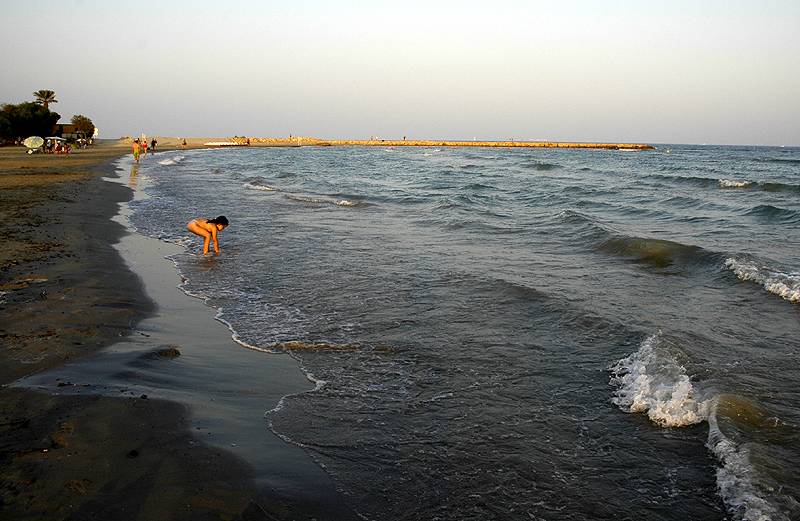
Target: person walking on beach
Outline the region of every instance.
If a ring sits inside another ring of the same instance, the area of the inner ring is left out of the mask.
[[[153,137],[150,144],[150,148],[153,154],[155,152],[157,144],[157,141],[155,137]]]
[[[141,141],[142,155],[145,156],[147,155],[148,145],[146,139],[145,139]]]
[[[216,254],[220,253],[217,236],[223,230],[229,225],[228,219],[224,216],[219,216],[213,219],[208,219],[198,218],[187,223],[187,229],[194,234],[204,238],[203,255],[209,254],[208,253],[210,243],[213,239],[214,250]]]
[[[135,139],[132,146],[132,150],[134,159],[137,164],[139,162],[140,150],[139,139]]]

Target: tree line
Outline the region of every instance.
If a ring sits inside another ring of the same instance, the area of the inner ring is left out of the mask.
[[[34,101],[15,104],[4,103],[0,108],[0,141],[6,143],[17,143],[30,136],[46,137],[52,135],[56,125],[60,118],[59,114],[49,109],[50,104],[59,103],[53,90],[40,90],[33,93]],[[74,115],[71,120],[71,124],[75,125],[75,133],[84,138],[92,137],[95,128],[90,118],[82,115]]]

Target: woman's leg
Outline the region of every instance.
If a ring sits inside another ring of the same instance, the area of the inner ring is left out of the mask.
[[[187,225],[187,229],[196,235],[200,236],[204,238],[203,254],[207,254],[209,248],[211,237],[211,233],[206,230],[198,225],[193,221]]]

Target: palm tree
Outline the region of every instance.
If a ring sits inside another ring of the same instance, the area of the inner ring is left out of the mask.
[[[47,110],[49,110],[49,104],[58,102],[55,98],[55,92],[51,90],[40,90],[33,93],[34,97],[36,98],[35,102],[42,105]]]

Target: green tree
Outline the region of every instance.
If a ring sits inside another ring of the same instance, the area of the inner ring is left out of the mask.
[[[33,93],[35,99],[35,103],[42,105],[45,109],[49,109],[49,104],[58,102],[55,98],[55,92],[51,90],[39,90]]]
[[[33,102],[27,102],[16,105],[12,104],[3,104],[0,108],[0,139],[10,141],[35,135],[43,137],[51,135],[55,125],[60,118],[59,114],[52,112],[40,105]]]
[[[84,138],[88,138],[92,136],[94,132],[95,127],[91,119],[85,116],[81,115],[74,115],[71,120],[71,124],[75,126],[75,132]]]

